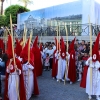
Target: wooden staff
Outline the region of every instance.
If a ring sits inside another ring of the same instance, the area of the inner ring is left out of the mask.
[[[60,22],[59,25],[58,29],[59,27],[59,53],[60,51]],[[59,81],[60,83],[60,80]]]
[[[60,22],[59,24],[59,52],[60,50]]]
[[[30,38],[29,38],[28,51],[28,63],[30,63],[30,46],[32,38],[32,32],[31,30]],[[28,85],[29,83],[29,78],[30,70],[28,68]]]
[[[16,66],[15,70],[16,72],[17,66],[16,65],[14,52],[13,43],[13,35],[12,22],[12,18],[10,13],[10,24],[11,28],[10,26],[11,30],[11,34],[9,35],[11,35],[12,43],[12,50],[14,63],[14,68]],[[18,88],[18,82],[16,78],[16,88],[18,96],[18,99],[20,100],[20,98]]]
[[[58,49],[58,25],[57,27],[57,51]]]
[[[30,46],[32,38],[32,32],[31,32],[29,41],[28,48],[28,63],[30,63]]]
[[[12,26],[12,22],[11,13],[10,15],[10,23],[11,27],[9,28],[11,28],[11,32],[12,44],[12,50],[14,62],[14,65],[16,65],[15,62],[14,50],[13,45],[14,45],[13,40],[13,31]]]
[[[90,16],[89,18],[89,24],[90,36],[90,57],[92,57],[92,24],[90,22]],[[90,66],[90,93],[92,90],[92,68]],[[92,61],[90,61],[90,64],[92,64]]]
[[[65,28],[66,34],[67,46],[67,53],[68,51],[68,33],[66,25],[66,22],[65,24]],[[66,61],[67,65],[66,65],[65,78],[64,84],[65,86],[66,76],[67,72],[68,74],[68,59],[66,59]],[[67,54],[67,56],[68,56],[68,55]]]

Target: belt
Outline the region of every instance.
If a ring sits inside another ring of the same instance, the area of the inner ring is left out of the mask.
[[[17,74],[11,74],[10,72],[10,75],[19,75]]]

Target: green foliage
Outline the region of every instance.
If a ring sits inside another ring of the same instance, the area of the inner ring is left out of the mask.
[[[18,5],[13,5],[9,6],[7,9],[6,7],[5,14],[6,18],[5,18],[7,25],[10,24],[10,13],[12,17],[12,23],[15,24],[17,23],[17,15],[20,13],[26,12],[30,11],[30,10],[22,6]]]
[[[0,27],[3,26],[5,26],[6,25],[5,20],[5,16],[1,15],[0,16]]]

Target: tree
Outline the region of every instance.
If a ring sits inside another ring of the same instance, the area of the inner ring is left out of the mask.
[[[9,21],[10,17],[10,13],[12,17],[12,23],[15,24],[17,23],[17,15],[20,13],[26,12],[30,11],[30,10],[22,6],[18,5],[13,5],[9,6],[8,8],[6,8],[5,12],[6,20],[5,18],[7,25],[10,24],[10,19]]]
[[[34,2],[31,0],[18,0],[23,3],[24,3],[24,7],[26,8],[28,4],[32,4]]]
[[[5,16],[1,15],[0,16],[0,27],[3,26],[5,26],[6,25],[5,20]]]
[[[1,5],[0,6],[1,7],[0,10],[1,8],[0,14],[3,15],[3,4],[5,0],[0,0],[1,4],[0,2]]]

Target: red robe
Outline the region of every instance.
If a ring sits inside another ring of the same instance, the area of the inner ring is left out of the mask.
[[[99,53],[99,59],[98,57],[100,63],[100,50],[98,51]],[[99,70],[100,72],[100,67]]]
[[[33,79],[34,83],[33,81],[34,85],[33,88],[34,86],[33,90],[34,88],[33,94],[35,95],[39,95],[39,92],[37,80],[35,66],[33,70],[33,74],[34,80]],[[30,63],[33,67],[34,65],[34,56],[32,52],[30,52],[30,56],[31,54],[30,59]],[[27,61],[27,57],[24,57],[23,60],[22,64],[26,63]]]
[[[38,47],[34,47],[33,46],[32,51],[34,55],[34,65],[36,72],[36,76],[41,76],[42,74],[43,69],[42,71],[43,68],[42,67],[41,54],[41,53]]]
[[[87,76],[88,66],[85,65],[83,70],[82,79],[80,83],[80,87],[85,88],[86,88],[86,82]],[[83,60],[87,60],[89,58],[87,57],[83,57]]]
[[[34,77],[34,81],[33,79],[34,83],[34,89],[33,94],[35,95],[39,95],[38,82],[37,83],[36,71],[34,67],[33,71],[34,75],[33,73]],[[32,67],[33,66],[35,65],[31,63]]]
[[[21,70],[21,75],[19,75],[20,81],[19,80],[20,84],[19,87],[20,85],[19,89],[20,93],[19,91],[20,100],[26,100],[26,95],[25,91],[24,82],[22,70],[22,67],[20,61],[16,58],[15,57],[15,61],[18,68],[19,69]],[[9,73],[6,73],[5,86],[4,100],[9,100],[8,95],[7,97],[8,93],[8,83]],[[8,60],[7,65],[8,66],[10,61],[11,60]],[[12,64],[13,65],[14,65],[13,61]]]
[[[76,80],[76,72],[75,59],[75,51],[72,51],[70,54],[69,69],[68,72],[68,78],[69,78],[71,82],[75,82]]]
[[[58,64],[58,59],[56,59],[55,55],[56,51],[55,49],[53,59],[52,72],[52,77],[56,77],[57,76]]]
[[[4,43],[2,39],[0,39],[0,47],[2,50],[4,54],[5,50]]]

